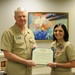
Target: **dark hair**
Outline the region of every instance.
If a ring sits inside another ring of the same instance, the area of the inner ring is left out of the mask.
[[[54,29],[59,26],[61,26],[63,28],[64,32],[64,40],[67,41],[68,41],[69,37],[68,31],[65,25],[60,23],[58,24],[56,24],[54,28]],[[54,32],[53,34],[53,40],[57,40],[55,36],[54,37]]]

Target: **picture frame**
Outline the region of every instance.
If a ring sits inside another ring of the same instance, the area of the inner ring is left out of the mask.
[[[69,31],[69,13],[67,12],[28,12],[28,28],[32,30],[34,34],[35,40],[38,41],[49,41],[53,40],[53,29],[54,25],[59,24],[57,23],[61,23],[64,24],[67,28]]]

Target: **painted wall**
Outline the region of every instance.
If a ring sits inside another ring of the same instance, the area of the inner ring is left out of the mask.
[[[63,1],[57,0],[0,0],[0,18],[1,16],[0,21],[0,39],[2,34],[6,29],[7,29],[14,24],[15,20],[14,19],[14,11],[17,7],[21,7],[20,6],[25,8],[27,11],[28,12],[68,12],[69,14],[69,27],[70,41],[71,41],[73,45],[75,45],[75,41],[73,36],[73,32],[75,32],[74,23],[75,25],[75,15],[74,17],[75,13],[74,14],[75,10],[74,11],[75,4],[75,0],[61,0]],[[49,47],[50,43],[51,42],[47,42],[41,43],[43,42],[37,42],[38,46],[41,47]]]

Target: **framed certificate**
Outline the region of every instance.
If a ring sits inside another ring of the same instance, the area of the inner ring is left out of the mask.
[[[37,64],[48,64],[49,62],[53,62],[53,51],[50,49],[41,48],[37,48],[33,50],[32,53],[32,60]]]

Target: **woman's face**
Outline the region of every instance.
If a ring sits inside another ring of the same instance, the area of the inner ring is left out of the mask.
[[[60,26],[59,26],[55,28],[54,31],[54,36],[56,37],[57,41],[63,40],[64,38],[63,39],[64,35],[64,31],[62,27]]]

